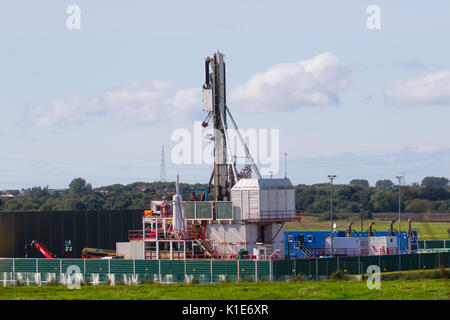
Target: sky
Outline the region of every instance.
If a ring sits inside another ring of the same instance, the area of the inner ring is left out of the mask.
[[[395,176],[404,175],[406,184],[420,181],[426,176],[450,177],[450,20],[450,4],[447,0],[423,1],[329,0],[307,1],[121,1],[115,0],[25,1],[2,1],[0,5],[0,155],[0,190],[44,186],[65,189],[73,178],[82,177],[96,187],[117,183],[160,181],[161,147],[165,149],[166,180],[173,181],[178,173],[183,183],[207,182],[213,167],[206,163],[180,164],[173,160],[178,142],[172,138],[178,129],[193,133],[206,116],[201,107],[201,87],[204,81],[204,58],[219,50],[225,55],[227,71],[227,104],[241,129],[278,130],[279,137],[273,177],[283,177],[285,170],[283,153],[287,153],[287,175],[296,185],[328,182],[327,174],[337,175],[335,183],[347,183],[352,179],[367,179],[372,185],[379,179],[396,180]]]

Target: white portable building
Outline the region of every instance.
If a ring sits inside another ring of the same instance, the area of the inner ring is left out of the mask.
[[[289,179],[241,179],[231,188],[231,200],[233,204],[234,212],[234,220],[248,220],[252,221],[279,220],[291,219],[296,217],[295,202],[295,192],[292,184]]]
[[[352,256],[367,255],[377,255],[396,254],[398,249],[397,237],[393,236],[381,236],[379,237],[333,237],[335,238],[327,237],[325,240],[325,249],[326,253],[331,253],[331,242],[333,242],[333,254],[338,255]]]

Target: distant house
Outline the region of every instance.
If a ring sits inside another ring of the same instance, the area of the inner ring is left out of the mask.
[[[106,190],[101,190],[97,191],[97,192],[106,197],[107,196],[109,196],[110,192]]]
[[[6,190],[5,193],[7,195],[17,196],[22,192],[19,190]]]
[[[10,199],[15,198],[15,196],[10,194],[2,194],[1,196],[0,194],[0,198],[5,199]]]
[[[54,194],[63,194],[69,189],[49,189],[49,191],[48,189],[49,193],[53,195]]]

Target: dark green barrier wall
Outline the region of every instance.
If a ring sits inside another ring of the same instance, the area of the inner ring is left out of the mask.
[[[0,257],[10,257],[21,258],[25,256],[24,247],[26,243],[30,244],[32,240],[40,241],[50,250],[59,257],[64,257],[64,240],[72,240],[73,246],[73,258],[80,258],[82,249],[86,247],[109,249],[115,249],[115,242],[128,241],[128,230],[142,228],[141,216],[142,210],[126,210],[124,211],[91,211],[69,212],[22,212],[0,213]],[[37,250],[33,249],[30,256],[34,258],[41,258],[42,256]]]

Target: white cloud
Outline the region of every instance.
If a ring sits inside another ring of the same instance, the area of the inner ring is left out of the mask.
[[[54,100],[48,105],[36,109],[34,114],[37,125],[42,126],[76,124],[103,117],[115,117],[128,124],[143,123],[150,123],[165,119],[172,121],[183,121],[201,117],[201,88],[175,90],[168,83],[161,81],[150,81],[148,82],[133,82],[111,89],[92,97],[73,96],[66,99]],[[230,101],[235,102],[242,102],[247,108],[269,111],[283,111],[305,106],[330,105],[339,105],[339,92],[345,88],[353,69],[350,65],[341,61],[329,52],[318,55],[311,59],[292,63],[284,63],[275,65],[266,71],[255,75],[245,84],[230,91]]]
[[[162,81],[153,81],[149,82],[134,82],[108,90],[100,95],[93,97],[87,97],[73,96],[65,100],[55,100],[48,106],[38,108],[35,112],[37,126],[45,126],[75,124],[85,122],[91,119],[103,116],[116,117],[127,124],[142,123],[150,123],[165,119],[179,121],[195,118],[196,114],[201,111],[201,105],[200,88],[190,89],[175,90],[168,84]]]
[[[400,105],[409,105],[413,106],[422,105],[450,105],[450,69],[428,74],[421,77],[412,77],[406,80],[398,80],[390,84],[386,89],[385,93],[387,101],[393,104]]]
[[[438,152],[442,150],[442,147],[438,145],[424,145],[414,148],[415,153],[424,154],[434,153]]]
[[[285,63],[274,65],[266,71],[255,75],[245,84],[231,91],[230,99],[234,102],[242,103],[247,107],[253,110],[274,111],[292,110],[303,106],[335,105],[339,105],[339,92],[346,87],[353,70],[353,66],[341,61],[335,56],[330,53],[322,53],[309,60],[300,61],[293,63]]]

